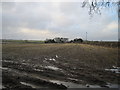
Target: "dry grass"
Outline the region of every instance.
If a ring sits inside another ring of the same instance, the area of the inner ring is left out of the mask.
[[[76,63],[82,62],[89,66],[99,68],[106,68],[110,67],[114,65],[117,65],[118,59],[118,49],[116,48],[111,48],[98,46],[94,46],[85,44],[73,44],[69,43],[71,44],[3,44],[3,59],[10,59],[8,58],[16,59],[23,58],[21,59],[26,59],[42,57],[47,57],[45,56],[54,57],[56,55],[60,56],[64,58],[66,58],[66,62],[76,62],[73,60],[75,60],[79,61]]]

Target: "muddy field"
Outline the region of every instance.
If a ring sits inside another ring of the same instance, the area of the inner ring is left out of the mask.
[[[111,41],[112,42],[108,41],[109,42],[105,41],[84,41],[83,44],[87,44],[100,46],[108,47],[115,48],[119,46],[120,44],[119,42]]]
[[[36,90],[39,88],[59,89],[78,88],[118,88],[119,83],[120,73],[118,63],[118,49],[116,48],[103,47],[99,46],[95,46],[84,44],[71,44],[73,43],[67,44],[24,44],[11,43],[7,44],[3,44],[2,51],[2,67],[0,67],[2,71],[2,77],[3,81],[2,82],[3,86],[3,90],[15,90],[19,88],[20,88],[20,90],[23,88],[27,88],[31,89]]]

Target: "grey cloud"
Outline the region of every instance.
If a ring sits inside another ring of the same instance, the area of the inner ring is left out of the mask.
[[[105,13],[108,11],[103,10],[103,14],[101,16],[97,15],[90,19],[90,17],[88,14],[88,9],[86,8],[81,8],[81,3],[74,2],[70,3],[63,2],[61,3],[49,2],[29,3],[18,3],[12,2],[10,3],[3,3],[3,11],[2,16],[3,22],[2,20],[3,32],[3,37],[5,38],[22,39],[26,38],[27,39],[39,39],[50,38],[48,37],[40,37],[40,35],[35,37],[31,37],[31,35],[24,34],[20,32],[20,28],[26,28],[34,30],[48,30],[52,33],[56,33],[56,35],[59,35],[63,37],[74,38],[79,37],[83,37],[85,40],[85,32],[88,32],[89,38],[91,40],[110,40],[115,39],[116,41],[116,30],[113,30],[113,32],[109,31],[106,32],[108,33],[103,33],[102,30],[108,25],[112,22],[117,22],[117,18],[113,18],[115,17],[115,15],[111,15],[111,12]],[[100,32],[103,35],[99,35]]]

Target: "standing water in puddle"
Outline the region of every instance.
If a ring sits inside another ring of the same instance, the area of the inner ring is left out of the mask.
[[[63,84],[64,85],[68,88],[88,88],[88,87],[87,87],[84,85],[74,83],[70,82],[67,82],[55,80],[50,80],[50,82],[59,84]],[[102,88],[100,86],[96,85],[89,85],[89,89],[90,88]]]
[[[0,65],[0,69],[4,70],[8,70],[8,68],[2,67]]]
[[[107,83],[106,87],[107,86],[110,88],[119,88],[120,86],[116,84]]]
[[[115,73],[119,73],[120,75],[120,67],[116,67],[116,68],[109,69],[105,69],[105,71],[110,71]]]
[[[57,58],[58,58],[58,55],[54,56]]]
[[[50,69],[55,70],[61,70],[59,68],[52,66],[46,66],[44,67]]]
[[[90,84],[83,85],[70,82],[67,82],[55,80],[51,80],[49,81],[53,83],[65,85],[67,88],[105,88],[103,87],[102,87],[98,85],[88,85]],[[116,84],[109,84],[105,86],[108,86],[106,87],[112,88],[116,88],[120,87]]]
[[[20,82],[21,84],[32,87],[33,88],[43,88],[37,85],[34,85],[30,83],[22,82]]]

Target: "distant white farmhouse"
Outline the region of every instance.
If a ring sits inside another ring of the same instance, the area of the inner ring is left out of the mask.
[[[54,38],[54,41],[57,43],[64,43],[68,42],[68,38],[61,38],[58,37]]]

